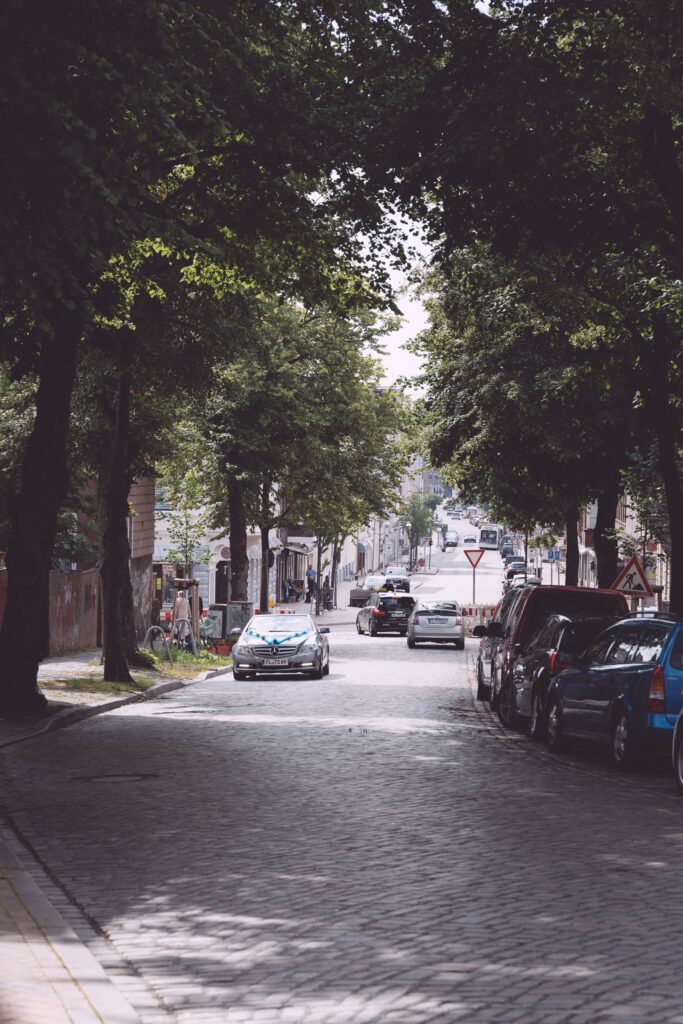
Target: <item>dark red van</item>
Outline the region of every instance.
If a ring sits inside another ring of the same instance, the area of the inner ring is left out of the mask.
[[[482,637],[477,668],[478,698],[488,697],[492,709],[497,709],[502,688],[512,686],[512,669],[539,625],[551,614],[561,614],[570,618],[592,616],[627,616],[630,610],[625,595],[609,590],[580,587],[550,586],[523,586],[517,596],[510,599],[510,605],[500,617],[497,612],[488,626],[476,626],[472,635]],[[502,702],[499,713],[504,724],[509,726],[514,716],[514,704],[512,700]],[[510,709],[510,722],[505,722],[504,709]],[[499,609],[506,603],[504,598]]]

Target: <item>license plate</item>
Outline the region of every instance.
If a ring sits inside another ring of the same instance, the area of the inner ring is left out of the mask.
[[[449,620],[444,617],[432,617],[427,619],[428,624],[448,624]]]
[[[405,617],[403,613],[399,612],[393,612],[391,613],[390,613],[392,618],[403,618]]]
[[[262,667],[268,667],[270,666],[275,667],[284,667],[289,665],[289,658],[277,658],[273,657],[275,658],[262,659]]]

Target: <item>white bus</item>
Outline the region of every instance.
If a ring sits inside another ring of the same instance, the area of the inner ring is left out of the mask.
[[[503,531],[500,526],[491,524],[486,524],[480,528],[479,543],[479,548],[486,549],[498,550]]]

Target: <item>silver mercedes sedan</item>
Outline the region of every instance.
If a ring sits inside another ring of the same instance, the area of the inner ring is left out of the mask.
[[[310,615],[268,614],[252,616],[232,649],[234,679],[239,681],[251,678],[258,674],[303,673],[319,680],[329,673],[329,643],[326,635],[330,632],[329,627],[318,626]]]

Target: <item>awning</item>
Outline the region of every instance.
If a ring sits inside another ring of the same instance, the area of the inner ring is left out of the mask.
[[[285,542],[282,549],[291,551],[298,554],[307,555],[309,554],[309,548],[305,545],[292,542]]]

